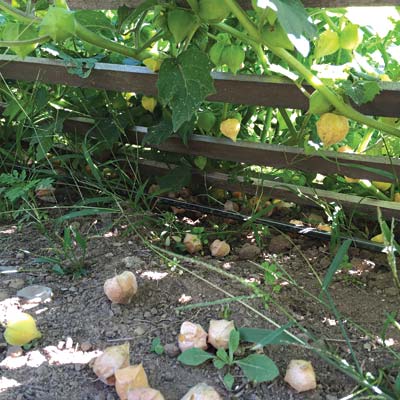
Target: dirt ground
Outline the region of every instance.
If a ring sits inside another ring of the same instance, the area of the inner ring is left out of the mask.
[[[131,364],[142,362],[148,375],[151,386],[161,391],[167,400],[178,400],[193,386],[200,382],[206,382],[215,387],[224,399],[267,399],[284,400],[295,399],[334,400],[350,394],[356,388],[356,383],[324,362],[314,354],[299,347],[274,345],[264,349],[265,353],[275,361],[280,371],[280,376],[274,382],[254,385],[245,382],[238,371],[233,371],[237,377],[236,392],[226,392],[218,371],[210,363],[196,368],[184,366],[177,361],[177,336],[181,323],[186,320],[199,323],[207,330],[209,319],[221,319],[223,309],[221,305],[194,308],[177,312],[176,308],[183,305],[185,298],[190,305],[225,298],[224,294],[188,273],[182,273],[161,261],[160,257],[148,250],[136,235],[122,235],[118,229],[89,240],[88,261],[88,275],[79,279],[56,275],[33,260],[38,256],[51,255],[48,239],[31,225],[22,229],[9,225],[0,227],[0,266],[3,272],[0,276],[0,318],[2,322],[19,308],[34,314],[43,337],[36,346],[19,355],[10,350],[1,334],[5,330],[0,327],[0,399],[28,400],[33,399],[48,400],[52,399],[107,400],[118,399],[114,387],[105,385],[96,379],[89,362],[105,347],[130,341]],[[369,338],[346,322],[352,344],[363,368],[376,374],[378,368],[386,366],[391,360],[377,341],[388,313],[399,310],[399,296],[394,288],[385,255],[351,248],[350,257],[352,268],[338,274],[331,288],[331,293],[341,313],[374,334]],[[267,239],[263,253],[256,261],[279,262],[299,284],[297,288],[282,278],[282,289],[273,299],[293,315],[326,346],[341,357],[351,360],[335,317],[315,302],[305,296],[303,290],[319,295],[316,279],[306,262],[305,257],[322,278],[331,262],[326,243],[291,235],[295,247],[283,237]],[[103,281],[126,269],[132,270],[138,278],[139,292],[130,305],[112,305],[103,292]],[[283,381],[285,370],[290,359],[305,359],[311,361],[317,374],[318,386],[315,391],[298,394]],[[232,254],[221,260],[215,260],[205,253],[202,259],[249,280],[263,280],[263,273],[254,262],[240,260],[237,254],[242,243],[239,238],[232,246]],[[18,290],[32,284],[44,285],[52,288],[53,296],[51,301],[32,308],[15,295]],[[184,265],[213,284],[236,296],[252,294],[241,285],[193,264]],[[237,302],[232,302],[228,308],[237,327],[273,328],[268,323]],[[285,325],[287,319],[272,302],[268,309],[257,298],[247,303],[277,322]],[[151,341],[158,337],[166,346],[166,354],[158,355],[151,351]],[[394,340],[388,343],[399,352],[399,340],[394,330],[389,329],[386,337]],[[19,272],[13,273],[9,267],[18,267]]]

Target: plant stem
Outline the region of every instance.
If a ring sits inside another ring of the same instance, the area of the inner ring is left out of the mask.
[[[26,40],[6,41],[0,41],[0,47],[16,47],[29,45],[34,44],[39,44],[47,42],[50,38],[50,37],[46,35],[39,37],[35,38]]]
[[[39,24],[41,21],[41,19],[37,17],[30,15],[27,14],[18,9],[15,8],[8,3],[3,0],[0,0],[0,9],[4,11],[8,14],[12,16],[16,19],[21,22],[28,23],[32,23]]]
[[[324,96],[335,108],[342,115],[361,123],[390,134],[400,138],[400,130],[388,124],[378,121],[359,112],[343,101],[344,100],[329,88],[305,66],[286,50],[280,47],[276,47],[270,42],[261,37],[261,35],[257,28],[249,18],[244,10],[237,4],[236,0],[224,0],[226,4],[242,25],[250,36],[247,40],[249,39],[258,43],[262,43],[269,48],[270,51],[286,62],[299,73],[300,73],[307,82]]]

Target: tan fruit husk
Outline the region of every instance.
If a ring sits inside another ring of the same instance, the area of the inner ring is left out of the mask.
[[[307,361],[303,360],[291,360],[287,369],[286,374],[284,380],[293,388],[298,392],[303,392],[315,389],[317,385],[315,373],[311,363]]]
[[[105,349],[101,355],[95,359],[93,366],[93,370],[100,380],[106,384],[111,385],[115,385],[115,372],[120,369],[127,367],[129,364],[129,342],[118,346],[113,346]]]
[[[223,241],[216,239],[218,240],[213,241],[211,245],[210,246],[210,250],[213,257],[224,257],[230,253],[230,246],[227,242]]]
[[[349,131],[349,125],[348,120],[346,117],[332,113],[324,113],[316,123],[317,131],[318,136],[326,147],[339,142],[345,138]]]
[[[115,388],[120,400],[128,400],[128,392],[130,389],[141,388],[145,388],[149,387],[147,375],[141,363],[137,365],[130,366],[117,370],[115,373]]]
[[[199,348],[204,350],[208,348],[207,341],[207,334],[201,326],[201,325],[186,321],[181,324],[180,333],[178,337],[178,345],[182,353],[183,352],[192,348]]]
[[[214,388],[210,386],[205,383],[200,383],[189,390],[184,396],[181,400],[222,400],[222,399],[218,393]]]
[[[187,233],[185,236],[183,243],[184,243],[186,249],[190,254],[194,254],[202,250],[202,243],[199,237],[198,236],[193,234]]]
[[[237,136],[239,134],[240,128],[240,122],[238,119],[234,118],[229,118],[221,122],[220,126],[220,130],[223,135],[229,138],[233,141],[236,142]]]
[[[331,232],[332,230],[331,226],[326,224],[319,224],[317,227],[318,230],[327,232]]]
[[[106,280],[104,284],[104,291],[106,295],[112,303],[121,304],[129,304],[136,293],[138,289],[135,275],[130,271],[124,271],[123,273],[112,278]]]
[[[209,326],[208,337],[208,341],[213,347],[217,349],[221,348],[226,349],[228,348],[229,340],[230,335],[231,331],[235,329],[234,321],[221,320],[210,320]]]
[[[158,390],[150,388],[134,388],[136,389],[131,389],[128,391],[127,400],[165,400],[162,394]]]

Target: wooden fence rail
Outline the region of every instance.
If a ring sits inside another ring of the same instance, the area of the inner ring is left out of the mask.
[[[0,73],[4,78],[25,81],[39,81],[52,84],[62,84],[80,87],[142,93],[148,95],[156,95],[157,91],[156,87],[157,75],[145,67],[102,63],[97,63],[88,78],[81,78],[68,72],[66,64],[61,60],[27,57],[23,60],[10,55],[0,55]],[[208,100],[253,105],[301,109],[308,109],[308,100],[290,80],[282,77],[263,77],[252,75],[234,75],[226,73],[213,73],[216,93],[208,98]],[[362,112],[368,115],[395,117],[400,116],[400,82],[380,82],[382,91],[374,100],[358,108]],[[312,92],[311,88],[306,86],[306,89]]]

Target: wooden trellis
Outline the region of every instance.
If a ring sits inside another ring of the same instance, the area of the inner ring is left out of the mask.
[[[315,155],[306,155],[302,149],[286,146],[244,142],[234,143],[226,139],[192,135],[188,146],[183,145],[178,138],[172,137],[162,144],[154,147],[162,151],[191,155],[203,155],[213,159],[235,161],[249,164],[301,170],[307,172],[316,172],[326,175],[335,173],[352,177],[379,180],[387,180],[372,170],[356,168],[362,166],[392,173],[394,182],[400,174],[400,160],[378,157],[330,152],[322,152]],[[24,81],[38,81],[51,84],[60,84],[72,86],[156,95],[157,91],[156,87],[157,75],[144,67],[101,63],[97,63],[88,78],[81,78],[68,72],[66,64],[60,60],[27,57],[23,61],[11,55],[0,55],[0,73],[4,79],[12,79]],[[226,73],[213,73],[216,93],[207,100],[260,106],[307,109],[309,101],[289,79],[277,77],[263,77],[252,75],[233,75]],[[292,187],[276,182],[256,182],[254,186],[240,182],[240,176],[236,184],[228,183],[228,176],[218,172],[204,175],[199,171],[194,171],[194,176],[222,187],[256,193],[261,185],[263,190],[274,196],[309,204],[317,196],[329,201],[339,202],[345,207],[370,213],[374,213],[377,206],[382,207],[384,215],[400,217],[400,203],[385,202],[321,190],[316,190],[304,187]],[[381,82],[382,91],[373,101],[358,108],[361,112],[370,115],[396,117],[400,117],[400,82]],[[304,5],[308,7],[328,7],[400,5],[399,0],[381,0],[377,1],[363,0],[303,0]],[[69,0],[70,7],[76,9],[115,9],[121,6],[136,7],[142,0]],[[169,170],[164,164],[142,161],[143,173],[164,173]],[[131,143],[139,145],[146,131],[146,128],[137,127],[127,132]],[[66,129],[80,130],[89,128],[83,124],[71,121],[66,124]],[[243,0],[241,4],[249,8],[251,1]],[[305,89],[312,92],[312,88],[306,86]]]

